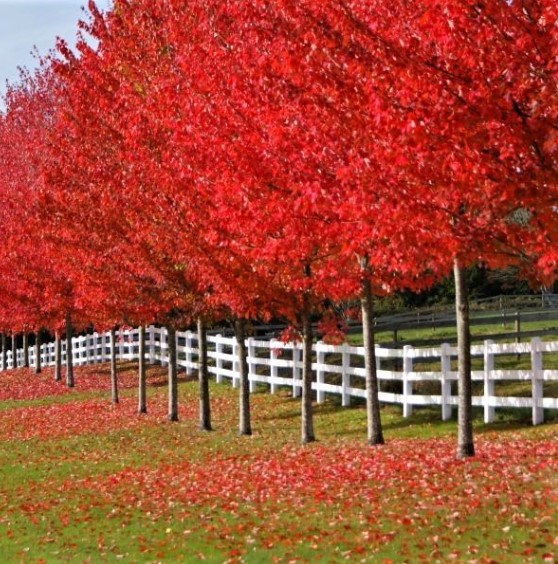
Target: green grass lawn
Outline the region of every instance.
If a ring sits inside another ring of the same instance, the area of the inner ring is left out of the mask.
[[[429,328],[421,328],[400,330],[397,334],[398,340],[406,344],[413,344],[413,341],[435,339],[446,339],[449,344],[455,344],[457,337],[456,328],[452,325],[451,327]],[[515,328],[513,319],[505,324],[499,323],[488,325],[476,325],[472,321],[471,328],[471,334],[473,338],[488,334],[493,335],[514,333]],[[526,332],[531,331],[541,331],[545,330],[556,329],[556,321],[525,321],[521,323],[521,330]],[[376,335],[376,339],[378,343],[392,343],[394,336],[393,331],[379,331]],[[362,344],[362,334],[357,333],[353,335],[349,335],[350,342],[357,344]],[[544,335],[541,340],[558,340],[558,335]]]
[[[13,383],[22,381],[29,390],[52,375],[49,369],[40,377],[23,370],[0,376],[0,557],[7,562],[109,561],[144,562],[205,560],[211,562],[335,561],[410,562],[437,560],[519,562],[558,559],[558,423],[532,428],[521,413],[499,412],[498,422],[489,426],[476,419],[477,457],[466,461],[454,460],[456,422],[440,422],[438,409],[416,409],[411,419],[402,419],[399,408],[385,407],[382,411],[386,446],[367,447],[365,412],[362,405],[342,409],[334,398],[315,408],[316,443],[300,447],[299,401],[282,392],[272,396],[262,390],[252,395],[254,433],[250,438],[237,436],[237,391],[226,385],[211,385],[214,431],[206,433],[197,430],[197,383],[180,382],[180,423],[166,422],[166,390],[162,368],[150,368],[149,415],[137,416],[132,364],[122,365],[124,387],[120,406],[110,406],[107,376],[98,380],[100,386],[80,386],[100,368],[77,369],[75,393],[46,385],[47,395],[27,398],[20,389],[17,401],[8,396]]]

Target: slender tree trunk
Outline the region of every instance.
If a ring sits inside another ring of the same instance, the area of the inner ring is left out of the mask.
[[[12,332],[12,340],[11,344],[12,348],[12,367],[13,369],[17,368],[17,347],[16,334]]]
[[[138,375],[139,379],[138,400],[138,413],[142,414],[147,412],[146,375],[145,350],[145,327],[140,324],[139,331]]]
[[[379,397],[379,385],[377,375],[377,366],[375,350],[374,327],[374,311],[373,296],[370,279],[367,272],[361,283],[361,303],[365,360],[365,377],[366,399],[367,423],[367,440],[369,445],[379,445],[384,444],[384,440],[381,421]]]
[[[207,330],[205,320],[200,316],[197,321],[199,356],[198,360],[199,366],[198,371],[199,393],[200,415],[200,430],[210,431],[212,429],[211,424],[210,394],[209,389],[208,355],[207,344]]]
[[[71,319],[69,312],[66,316],[66,385],[69,387],[74,387],[75,383],[74,379],[73,360],[72,333],[73,333]]]
[[[23,333],[23,367],[28,368],[29,368],[29,336],[27,333]]]
[[[474,450],[472,416],[472,389],[471,366],[471,356],[468,291],[466,277],[466,269],[460,266],[459,261],[454,259],[454,272],[456,303],[458,362],[458,435],[457,458],[463,458],[474,456]]]
[[[55,355],[54,378],[56,382],[61,381],[62,377],[62,364],[61,343],[61,339],[60,334],[57,330],[55,333]]]
[[[302,377],[303,383],[301,404],[301,440],[303,444],[313,442],[316,440],[314,432],[313,419],[312,392],[312,355],[313,333],[310,317],[308,304],[305,305],[302,322],[303,336],[303,370]]]
[[[6,371],[7,369],[7,341],[6,334],[2,332],[1,337],[1,365],[2,371]]]
[[[238,319],[235,322],[235,335],[237,343],[237,355],[240,373],[239,382],[239,435],[251,435],[252,431],[251,427],[250,406],[249,377],[247,358],[247,349],[245,341],[246,337],[246,324],[244,320]]]
[[[113,327],[110,331],[110,363],[111,385],[111,401],[115,404],[119,403],[118,388],[118,378],[116,356],[116,332]]]
[[[178,421],[178,392],[177,369],[176,331],[173,327],[167,327],[168,343],[168,389],[169,393],[168,402],[168,421]]]
[[[40,329],[36,332],[35,349],[35,373],[38,374],[42,372],[41,357],[41,336]]]

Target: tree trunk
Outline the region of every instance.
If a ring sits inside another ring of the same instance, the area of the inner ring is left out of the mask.
[[[113,327],[110,331],[110,364],[111,386],[111,401],[115,404],[119,403],[118,388],[118,378],[116,356],[116,332]]]
[[[316,440],[314,432],[313,419],[312,392],[312,355],[313,331],[310,318],[309,309],[306,303],[302,321],[303,329],[303,366],[302,381],[303,379],[301,406],[301,439],[303,444],[313,442]]]
[[[169,393],[168,402],[168,421],[178,421],[178,393],[177,370],[176,332],[176,330],[172,327],[167,327],[168,345],[168,389]]]
[[[39,329],[36,333],[35,348],[35,373],[38,374],[42,372],[41,357],[41,336],[40,331]]]
[[[28,368],[29,368],[29,336],[27,333],[23,333],[23,367]]]
[[[17,367],[17,347],[16,334],[12,332],[12,340],[11,344],[12,348],[12,369],[16,369]]]
[[[237,355],[240,373],[239,382],[239,435],[252,435],[250,411],[249,376],[247,358],[247,348],[245,343],[246,335],[246,324],[244,320],[238,319],[235,322],[235,335],[237,343]]]
[[[457,326],[458,368],[458,435],[457,458],[463,458],[474,456],[474,450],[472,416],[472,389],[471,366],[471,357],[468,292],[466,278],[466,269],[460,266],[459,262],[456,258],[454,262],[455,298]]]
[[[69,313],[66,316],[66,385],[69,387],[74,387],[75,383],[74,379],[73,360],[72,333],[72,328],[71,317]]]
[[[139,390],[138,391],[138,413],[142,414],[147,412],[146,387],[146,374],[145,351],[145,327],[140,324],[139,331],[139,341],[138,364]]]
[[[200,430],[210,431],[212,429],[211,424],[210,396],[209,387],[208,357],[207,342],[207,330],[205,320],[200,316],[197,321],[198,341],[199,352],[198,361],[199,403],[200,403]]]
[[[54,378],[56,382],[61,381],[62,377],[62,364],[61,343],[61,339],[60,334],[57,330],[55,333],[55,355]]]
[[[377,365],[375,351],[374,326],[374,309],[372,288],[369,273],[366,273],[361,283],[361,303],[363,330],[363,335],[365,362],[365,377],[367,424],[367,440],[369,445],[379,445],[384,444],[384,440],[381,421],[379,397],[379,385],[377,375]]]
[[[6,334],[2,332],[1,337],[1,365],[2,371],[6,371],[7,369],[7,341]]]

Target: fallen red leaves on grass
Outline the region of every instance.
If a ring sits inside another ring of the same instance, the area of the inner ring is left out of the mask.
[[[41,399],[50,396],[58,396],[78,392],[101,391],[110,391],[110,374],[107,367],[93,366],[80,367],[76,375],[74,388],[68,388],[63,380],[58,382],[54,380],[52,368],[48,368],[39,374],[35,374],[32,369],[19,369],[0,372],[0,401],[14,400],[19,401]],[[138,382],[137,372],[133,370],[124,370],[119,373],[119,389],[130,389],[136,387]],[[160,379],[156,374],[148,378],[149,385]]]
[[[477,436],[477,457],[456,461],[453,438],[391,440],[383,447],[367,447],[359,443],[319,443],[303,447],[291,445],[273,449],[273,440],[254,443],[259,450],[248,449],[249,454],[227,454],[217,448],[201,453],[192,451],[192,458],[161,465],[157,444],[149,444],[154,456],[148,465],[129,467],[119,471],[44,483],[30,481],[25,487],[28,495],[18,508],[31,520],[47,511],[61,511],[59,493],[82,509],[81,520],[90,519],[88,510],[107,511],[107,518],[121,519],[123,523],[139,518],[150,527],[187,536],[198,534],[235,560],[244,557],[255,547],[264,550],[277,547],[296,558],[301,543],[325,557],[333,550],[339,559],[387,553],[418,562],[447,559],[485,562],[491,556],[481,538],[488,534],[491,549],[512,559],[540,559],[552,562],[558,554],[558,527],[555,520],[558,501],[558,441],[548,438],[529,439],[520,433],[503,432]],[[0,440],[52,439],[133,429],[166,422],[166,394],[156,394],[149,399],[148,415],[137,416],[137,398],[124,394],[119,405],[112,405],[107,397],[8,408],[0,412]],[[3,390],[27,399],[64,386],[50,380],[48,374],[37,376],[20,372],[4,374]],[[107,390],[108,377],[91,366],[78,374],[82,390]],[[223,424],[235,412],[236,398],[215,398],[211,405]],[[197,402],[189,401],[180,404],[180,419],[197,421]],[[123,387],[136,385],[136,373],[132,370],[121,372]],[[278,398],[262,397],[254,400],[256,410],[264,411]],[[152,374],[153,382],[165,379],[163,371]],[[39,499],[30,489],[47,488]],[[59,520],[65,526],[65,512]]]
[[[433,551],[452,550],[453,558],[475,558],[475,546],[471,544],[466,555],[454,549],[455,541],[466,531],[478,511],[493,515],[493,522],[485,525],[501,527],[502,549],[507,550],[506,537],[510,530],[533,529],[533,547],[525,540],[521,550],[544,550],[546,554],[555,554],[557,534],[554,521],[558,490],[541,488],[558,470],[558,444],[554,441],[530,441],[518,436],[497,436],[478,439],[478,455],[471,460],[456,461],[453,441],[448,439],[416,440],[395,440],[380,449],[356,445],[316,445],[312,448],[290,447],[260,454],[224,457],[218,454],[208,462],[188,462],[155,468],[130,468],[109,476],[95,476],[65,483],[62,491],[90,492],[101,505],[141,509],[152,521],[175,523],[199,514],[204,516],[199,526],[221,544],[234,550],[253,542],[254,527],[258,530],[257,541],[263,547],[300,541],[311,544],[317,541],[347,546],[348,554],[356,554],[396,542],[404,553],[417,531],[423,531],[417,545],[428,544],[427,556]],[[330,522],[316,526],[325,510]],[[231,528],[230,519],[238,523],[238,528]],[[403,542],[399,535],[403,530],[406,538]]]
[[[478,456],[462,461],[456,461],[453,441],[447,439],[415,440],[395,440],[379,450],[358,445],[344,446],[318,445],[313,448],[289,447],[259,455],[249,455],[222,457],[216,454],[211,465],[185,462],[166,467],[131,469],[113,475],[108,483],[92,478],[83,479],[83,485],[93,485],[97,490],[109,493],[132,485],[138,496],[148,498],[155,490],[168,489],[168,498],[186,503],[210,501],[226,508],[237,503],[260,503],[270,501],[288,501],[295,505],[307,498],[318,499],[328,504],[335,504],[342,500],[372,503],[403,491],[418,499],[427,499],[430,506],[447,507],[447,496],[458,494],[468,500],[466,511],[488,502],[501,493],[513,494],[512,487],[518,483],[528,483],[535,475],[558,468],[558,443],[554,441],[530,441],[523,438],[499,438],[494,440],[478,439]],[[544,494],[558,495],[557,491]]]
[[[21,407],[0,411],[0,440],[55,439],[82,435],[107,433],[116,430],[123,430],[132,429],[150,422],[161,421],[165,416],[165,404],[162,397],[150,402],[148,414],[137,415],[137,399],[127,397],[121,399],[119,404],[115,405],[110,403],[109,399],[97,399],[44,406]]]

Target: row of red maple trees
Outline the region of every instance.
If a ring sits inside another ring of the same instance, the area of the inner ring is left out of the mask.
[[[459,334],[459,411],[457,456],[473,455],[470,366],[466,271],[474,263],[494,267],[513,265],[535,282],[550,282],[557,272],[558,8],[554,0],[425,0],[417,2],[377,0],[190,0],[115,0],[112,9],[102,14],[91,1],[75,50],[60,40],[55,53],[9,88],[0,122],[0,210],[3,233],[0,255],[0,323],[3,333],[25,333],[43,328],[58,334],[64,329],[158,322],[168,327],[172,345],[175,328],[198,321],[201,349],[200,391],[202,428],[211,428],[204,328],[217,319],[231,319],[238,337],[241,374],[240,433],[251,433],[245,342],[246,320],[282,317],[298,328],[303,344],[302,441],[313,441],[311,374],[312,319],[324,313],[327,303],[358,298],[361,304],[366,360],[368,443],[383,443],[373,339],[373,296],[401,289],[420,290],[454,270]],[[169,418],[176,418],[176,367],[169,373]]]

